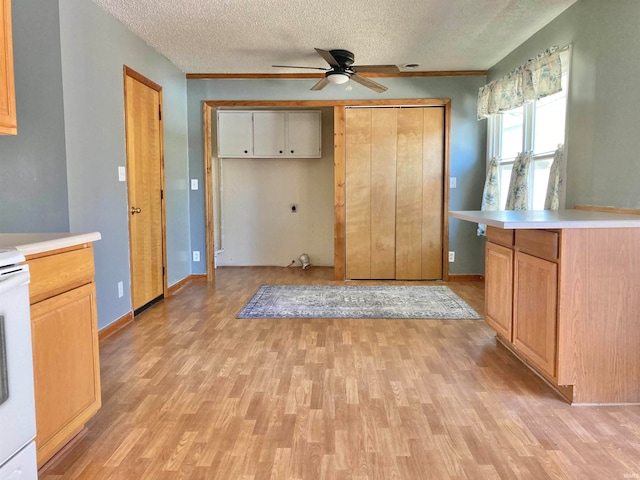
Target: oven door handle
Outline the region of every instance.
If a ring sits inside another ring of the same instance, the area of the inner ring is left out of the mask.
[[[4,278],[0,278],[0,294],[18,286],[29,283],[30,275],[28,271],[22,271],[17,273],[11,274]]]

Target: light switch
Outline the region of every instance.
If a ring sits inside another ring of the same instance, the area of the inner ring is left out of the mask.
[[[450,187],[451,189],[455,189],[457,185],[457,178],[455,177],[450,177]]]
[[[121,182],[125,182],[126,180],[126,170],[124,166],[118,166],[118,181]]]
[[[191,179],[191,190],[198,190],[198,179]]]

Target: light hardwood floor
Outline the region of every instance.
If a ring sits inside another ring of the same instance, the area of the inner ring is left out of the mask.
[[[193,282],[138,316],[134,322],[101,343],[101,360],[103,407],[87,425],[89,431],[41,474],[41,480],[68,479],[358,479],[611,479],[640,478],[640,406],[570,407],[496,342],[493,331],[481,320],[439,320],[235,319],[236,314],[261,284],[335,284],[332,269],[224,268],[216,271],[216,283]],[[482,314],[484,293],[482,282],[463,282],[447,284]]]

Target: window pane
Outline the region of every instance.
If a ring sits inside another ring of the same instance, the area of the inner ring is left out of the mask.
[[[532,210],[543,210],[545,201],[550,169],[553,159],[546,159],[544,160],[536,160],[532,161],[532,183],[533,181],[532,190]]]
[[[499,210],[504,210],[506,205],[506,200],[509,187],[510,180],[513,164],[509,164],[505,165],[499,165],[499,188],[500,192],[499,205]]]
[[[516,157],[518,153],[522,152],[523,138],[523,108],[521,107],[502,114],[501,146],[500,157],[503,159]]]
[[[564,144],[565,130],[567,77],[566,74],[562,79],[562,91],[536,101],[534,139],[534,153],[539,154],[556,151],[558,144]]]

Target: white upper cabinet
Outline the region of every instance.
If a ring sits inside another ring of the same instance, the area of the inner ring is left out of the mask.
[[[227,158],[249,157],[260,158],[321,158],[321,111],[261,111],[217,111],[218,139],[218,157]]]
[[[253,113],[253,152],[255,157],[284,157],[286,145],[285,142],[285,112],[263,111]]]
[[[287,112],[288,124],[287,132],[288,136],[287,151],[287,155],[293,157],[321,157],[321,111],[303,111],[301,112]]]
[[[218,151],[220,157],[253,157],[253,121],[251,112],[229,111],[218,111],[217,115],[218,135]]]

